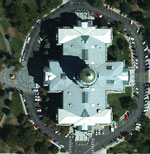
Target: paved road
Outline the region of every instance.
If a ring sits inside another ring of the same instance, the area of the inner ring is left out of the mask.
[[[86,146],[79,146],[75,144],[71,138],[65,138],[61,136],[56,135],[53,131],[52,129],[48,128],[45,127],[44,123],[37,118],[34,108],[34,101],[33,97],[29,94],[25,94],[27,101],[29,109],[29,112],[31,116],[35,122],[40,128],[42,131],[48,135],[53,137],[62,144],[66,146],[65,147],[70,153],[75,154],[92,154],[94,149],[95,151],[99,150],[103,143],[105,146],[110,140],[120,135],[120,132],[125,131],[130,131],[130,130],[134,125],[140,115],[141,112],[143,107],[143,84],[144,78],[143,74],[145,73],[144,68],[144,56],[142,42],[142,38],[137,35],[136,30],[135,32],[136,26],[134,25],[130,25],[129,23],[130,19],[125,18],[119,14],[116,13],[110,10],[106,12],[105,8],[99,10],[90,6],[91,5],[87,4],[85,0],[81,2],[81,0],[72,0],[71,2],[67,3],[54,12],[50,15],[45,18],[52,18],[59,17],[61,13],[66,12],[73,12],[78,9],[85,9],[95,13],[100,13],[102,14],[109,19],[113,20],[120,21],[124,24],[128,31],[134,36],[137,48],[137,53],[140,58],[139,59],[139,70],[136,70],[136,86],[139,87],[139,98],[138,109],[135,111],[134,116],[131,117],[128,121],[124,121],[118,124],[118,128],[116,129],[114,133],[110,133],[105,135],[98,136],[94,136],[94,145],[93,147],[93,143],[89,142],[90,143]],[[37,37],[39,33],[40,27],[36,27],[33,31],[30,36],[31,40],[30,44],[26,47],[27,51],[26,60],[28,59],[31,54],[33,47],[34,49],[34,44]]]

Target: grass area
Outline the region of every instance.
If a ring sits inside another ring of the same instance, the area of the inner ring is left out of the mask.
[[[0,18],[2,18],[4,14],[4,11],[2,7],[2,2],[0,2]]]
[[[13,92],[12,101],[11,105],[10,103],[10,108],[13,113],[13,114],[16,118],[20,113],[23,113],[23,107],[21,102],[20,97],[18,92]]]
[[[17,37],[11,37],[9,42],[11,47],[12,52],[14,53],[14,57],[17,58],[21,57],[20,56],[21,51],[23,43],[23,37],[19,36],[15,36]]]
[[[0,121],[1,119],[4,114],[2,111],[2,108],[6,107],[5,106],[5,101],[4,103],[5,99],[8,99],[8,94],[9,93],[5,92],[3,97],[2,95],[0,98]],[[2,86],[0,83],[0,88],[1,90]]]
[[[121,38],[121,39],[126,40],[124,36],[120,34],[118,34],[114,36],[113,39],[112,45],[115,45],[116,46],[116,50],[114,51],[108,49],[108,56],[109,60],[111,60],[111,58],[109,58],[110,56],[114,58],[112,60],[122,60],[120,61],[125,60],[126,67],[132,66],[131,65],[131,53],[129,49],[130,48],[128,48],[124,50],[119,49],[118,45],[117,44],[117,40]]]
[[[147,9],[143,10],[143,13],[144,17],[150,17],[150,9]]]
[[[117,115],[119,117],[123,115],[126,110],[121,107],[123,106],[121,106],[119,98],[126,96],[131,96],[132,88],[130,87],[126,87],[125,89],[125,93],[116,93],[108,94],[107,99],[108,97],[108,104],[112,107],[113,111],[113,115]]]
[[[5,20],[0,20],[0,24],[2,25],[3,29],[5,32],[6,34],[10,25],[10,23]]]
[[[107,153],[115,153],[113,152],[118,153],[124,153],[133,152],[135,149],[135,147],[131,144],[127,142],[123,142],[119,144],[112,148],[112,150],[110,149],[107,150]]]

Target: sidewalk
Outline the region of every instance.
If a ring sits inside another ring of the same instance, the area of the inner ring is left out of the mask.
[[[6,47],[9,54],[12,55],[9,42],[5,37],[5,33],[6,34],[4,31],[2,26],[1,25],[0,23],[0,31],[4,40],[5,44]]]
[[[7,117],[6,114],[4,114],[0,122],[0,127],[2,128],[4,124]]]

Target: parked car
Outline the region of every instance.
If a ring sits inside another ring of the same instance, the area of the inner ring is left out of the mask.
[[[26,41],[26,43],[29,43],[30,39],[32,38],[30,37],[28,37]]]
[[[39,98],[35,98],[35,101],[39,101],[38,102],[42,100]]]
[[[133,20],[130,20],[130,24],[132,25],[133,24]]]
[[[39,18],[37,21],[37,25],[40,25],[41,24],[41,20]]]
[[[39,129],[39,125],[38,127],[35,123],[34,125],[34,129],[37,130]]]
[[[35,98],[40,99],[40,96],[35,95]]]
[[[36,112],[42,112],[42,109],[40,107],[36,107]]]
[[[128,120],[128,116],[129,115],[125,114],[125,119]]]

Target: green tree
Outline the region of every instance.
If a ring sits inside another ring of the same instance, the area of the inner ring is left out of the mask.
[[[150,0],[138,0],[138,5],[143,9],[150,9]]]
[[[121,106],[126,109],[130,111],[132,111],[136,109],[137,109],[137,105],[132,98],[128,96],[123,96],[125,97],[121,97],[120,100]]]
[[[121,49],[123,50],[128,49],[129,45],[129,44],[126,40],[122,38],[118,38],[117,40],[117,44],[120,50]]]
[[[137,4],[137,0],[128,0],[126,1],[132,5],[136,5]]]
[[[130,14],[131,18],[132,18],[141,23],[145,22],[144,21],[144,17],[142,12],[140,11],[132,11]]]
[[[120,8],[121,12],[126,13],[124,14],[129,14],[131,12],[131,8],[130,4],[129,4],[125,2],[121,3],[120,4]]]
[[[89,3],[93,6],[97,8],[102,8],[104,5],[104,0],[88,0]]]
[[[42,153],[47,154],[49,153],[48,146],[43,142],[36,142],[34,146],[35,150],[35,152],[37,152],[39,154],[44,154]]]

